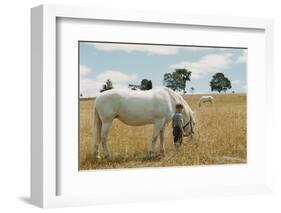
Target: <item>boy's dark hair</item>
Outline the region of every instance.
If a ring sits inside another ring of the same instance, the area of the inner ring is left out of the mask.
[[[176,108],[181,108],[182,110],[183,106],[182,104],[181,104],[176,104]]]

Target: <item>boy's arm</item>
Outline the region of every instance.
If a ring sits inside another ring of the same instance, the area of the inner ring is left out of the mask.
[[[186,134],[183,128],[183,120],[181,118],[179,126],[181,130],[183,135],[187,135]]]

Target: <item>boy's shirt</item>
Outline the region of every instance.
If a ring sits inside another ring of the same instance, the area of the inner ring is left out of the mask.
[[[183,125],[183,118],[182,113],[178,112],[175,112],[175,113],[172,120],[172,124],[173,128],[176,127],[184,126]]]

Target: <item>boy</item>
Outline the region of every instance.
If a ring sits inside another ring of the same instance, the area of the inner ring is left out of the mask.
[[[184,126],[183,122],[183,118],[182,115],[183,105],[181,104],[176,104],[176,111],[173,117],[172,122],[173,131],[174,141],[174,145],[178,146],[181,145],[182,141],[182,136],[186,136],[186,132],[185,134],[183,127]]]

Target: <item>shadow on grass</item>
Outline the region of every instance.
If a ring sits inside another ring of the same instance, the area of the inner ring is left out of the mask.
[[[155,154],[155,156],[151,157],[147,155],[132,156],[126,157],[120,155],[116,156],[112,156],[112,158],[111,159],[107,159],[102,156],[100,158],[96,159],[89,155],[81,165],[81,170],[94,169],[119,168],[134,167],[138,167],[137,165],[144,163],[154,162],[158,162],[162,160],[166,157],[160,154]],[[128,165],[131,164],[130,166]]]

